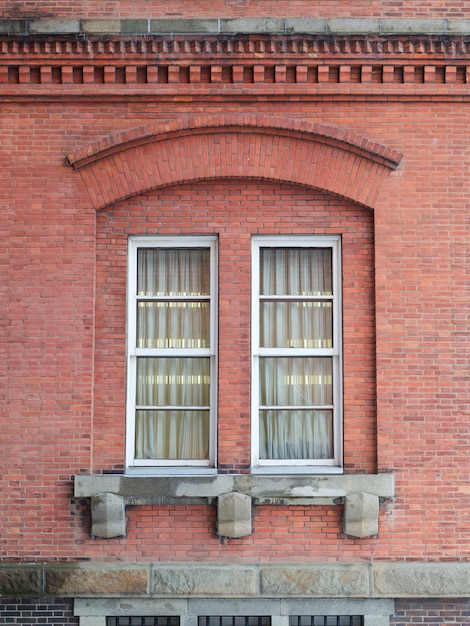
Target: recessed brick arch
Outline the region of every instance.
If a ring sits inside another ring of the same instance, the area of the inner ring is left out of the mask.
[[[349,132],[315,123],[262,115],[222,114],[213,116],[189,115],[180,119],[155,124],[124,132],[68,154],[67,159],[71,166],[80,171],[96,210],[124,199],[174,184],[198,180],[245,178],[270,180],[297,184],[329,192],[346,198],[369,208],[373,208],[382,183],[390,171],[399,165],[402,155],[396,151]]]

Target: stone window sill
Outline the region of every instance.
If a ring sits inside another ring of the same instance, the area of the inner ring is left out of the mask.
[[[379,501],[394,497],[394,480],[392,474],[328,475],[317,476],[293,475],[273,476],[232,474],[228,475],[188,476],[137,476],[105,474],[101,475],[75,475],[75,489],[74,494],[76,498],[90,498],[92,523],[91,535],[107,538],[125,535],[126,530],[125,506],[132,505],[217,504],[217,533],[222,537],[238,538],[252,534],[252,505],[320,505],[345,504],[343,529],[346,534],[357,537],[367,537],[378,533]]]
[[[110,493],[120,496],[130,505],[149,505],[214,503],[219,496],[233,492],[249,496],[255,505],[269,504],[309,505],[322,504],[341,504],[346,496],[361,492],[367,493],[383,499],[394,498],[394,478],[392,474],[309,475],[246,475],[238,474],[199,476],[132,476],[121,474],[102,474],[98,475],[75,475],[75,498],[89,498],[102,493]]]

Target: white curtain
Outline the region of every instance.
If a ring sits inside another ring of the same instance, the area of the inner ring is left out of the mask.
[[[331,458],[333,447],[333,413],[331,409],[321,409],[322,405],[332,405],[333,400],[332,383],[332,360],[328,357],[269,357],[260,359],[260,407],[269,407],[260,409],[260,459],[322,459]],[[312,406],[320,407],[313,410]],[[285,409],[276,407],[290,407]]]
[[[260,294],[265,295],[319,296],[332,295],[332,252],[330,248],[261,248],[261,283]]]
[[[297,355],[290,357],[260,357],[260,459],[323,459],[333,457],[333,390],[332,357],[310,356]],[[320,349],[333,347],[332,258],[330,248],[263,248],[261,252],[260,275],[260,348]]]
[[[209,264],[210,254],[209,249],[189,248],[154,248],[150,249],[140,248],[138,252],[138,276],[137,287],[138,295],[147,296],[189,296],[208,295],[210,291],[210,277]]]
[[[209,428],[210,359],[205,357],[182,356],[175,357],[141,357],[137,358],[136,392],[135,454],[138,459],[184,460],[208,458]],[[137,309],[137,344],[139,348],[180,349],[209,348],[210,324],[209,302],[203,297],[209,295],[210,259],[208,249],[140,249],[138,254]],[[153,300],[140,299],[143,295]]]

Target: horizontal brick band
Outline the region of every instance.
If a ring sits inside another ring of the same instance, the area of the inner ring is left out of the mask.
[[[142,95],[155,93],[155,87],[159,86],[158,95],[163,97],[165,90],[190,91],[207,88],[220,90],[226,95],[228,86],[246,91],[262,87],[282,95],[289,89],[303,90],[308,93],[323,93],[334,87],[336,93],[362,93],[410,95],[410,87],[421,94],[460,95],[467,93],[470,82],[470,43],[465,36],[413,35],[390,35],[346,34],[339,32],[333,35],[291,34],[229,35],[225,34],[151,35],[133,34],[88,36],[55,34],[53,39],[38,35],[2,37],[0,21],[0,90],[3,95],[74,94],[90,95],[90,90],[98,88],[114,93],[136,89]]]

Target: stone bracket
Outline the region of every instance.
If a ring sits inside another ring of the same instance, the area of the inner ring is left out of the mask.
[[[376,495],[361,492],[349,495],[345,497],[344,521],[344,532],[348,535],[361,538],[371,536],[378,533],[379,499]]]
[[[251,475],[147,476],[105,474],[101,475],[75,475],[75,498],[91,498],[92,527],[91,534],[99,537],[110,538],[124,535],[126,531],[125,516],[125,505],[218,504],[217,533],[222,536],[235,538],[251,534],[251,503],[258,505],[326,505],[345,504],[344,533],[358,538],[378,533],[378,508],[380,499],[391,499],[394,495],[394,480],[392,474],[330,475],[290,475],[276,476]]]
[[[91,497],[91,517],[92,523],[91,530],[91,534],[96,537],[111,538],[124,535],[126,531],[125,510],[125,503],[123,497],[109,492],[104,492]]]
[[[238,538],[252,534],[252,500],[250,496],[235,492],[231,492],[218,497],[217,518],[217,534],[221,536],[232,538]]]

